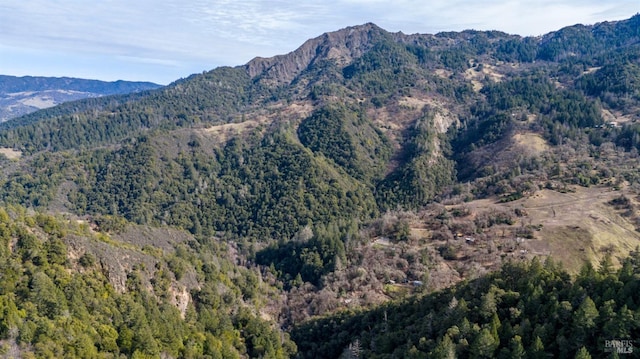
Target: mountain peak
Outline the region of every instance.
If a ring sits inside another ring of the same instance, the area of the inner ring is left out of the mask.
[[[347,27],[337,31],[325,33],[315,38],[308,40],[296,50],[286,55],[280,55],[269,58],[256,57],[244,66],[251,77],[259,77],[270,83],[289,83],[299,74],[316,61],[330,59],[342,65],[350,63],[352,59],[360,56],[371,48],[376,41],[384,37],[391,36],[388,32],[372,23],[368,23],[361,25]]]

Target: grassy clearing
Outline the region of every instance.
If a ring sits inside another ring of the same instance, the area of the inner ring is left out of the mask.
[[[18,159],[21,157],[22,153],[23,152],[19,151],[9,148],[0,148],[0,153],[9,159]]]
[[[522,219],[520,224],[541,225],[541,230],[535,233],[535,239],[528,242],[533,253],[544,256],[548,255],[561,261],[570,272],[577,272],[586,260],[597,266],[606,253],[610,253],[615,263],[640,244],[640,234],[634,228],[633,224],[606,202],[619,196],[621,192],[602,187],[594,187],[588,188],[578,187],[574,193],[561,193],[550,190],[542,190],[530,197],[504,204],[491,204],[491,206],[511,208],[524,208],[528,215]],[[478,201],[486,207],[487,202]]]
[[[513,136],[513,139],[516,145],[522,148],[526,153],[531,154],[538,154],[543,152],[549,149],[549,146],[545,140],[539,134],[531,133],[518,133]]]

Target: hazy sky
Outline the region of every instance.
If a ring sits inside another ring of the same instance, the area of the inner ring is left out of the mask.
[[[539,35],[578,23],[588,24],[629,18],[640,11],[640,0],[516,0],[508,1],[486,0],[300,0],[247,1],[220,0],[0,0],[0,75],[68,76],[112,81],[117,79],[148,81],[166,84],[183,77],[224,65],[233,66],[244,64],[256,56],[266,57],[291,52],[308,39],[349,26],[372,22],[385,29],[394,32],[434,34],[441,31],[482,30],[498,30],[521,35]]]

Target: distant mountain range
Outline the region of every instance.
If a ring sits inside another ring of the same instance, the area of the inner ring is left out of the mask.
[[[41,109],[52,107],[65,102],[109,95],[132,93],[159,88],[161,85],[149,82],[140,82],[120,81],[110,82],[64,77],[39,77],[27,76],[21,77],[0,75],[0,123]]]

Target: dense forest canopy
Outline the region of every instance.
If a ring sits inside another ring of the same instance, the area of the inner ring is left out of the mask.
[[[259,285],[257,273],[229,262],[224,245],[213,243],[192,248],[193,242],[174,243],[175,248],[160,249],[121,243],[106,232],[93,232],[88,225],[42,214],[27,215],[25,208],[0,209],[0,265],[2,276],[0,292],[0,349],[3,356],[22,357],[112,358],[121,356],[137,358],[166,356],[191,358],[204,357],[223,357],[227,358],[262,357],[285,358],[295,353],[297,347],[287,338],[282,336],[272,324],[262,319],[244,304],[254,302],[255,307],[269,293],[266,285]],[[123,288],[114,288],[110,277],[116,275],[117,266],[103,264],[114,255],[134,260],[122,278]],[[186,306],[176,305],[177,294],[189,292],[192,299]],[[70,258],[68,253],[78,253],[78,258]]]
[[[421,358],[515,358],[538,357],[615,357],[619,354],[637,354],[637,344],[634,340],[640,332],[639,314],[640,256],[635,251],[623,264],[622,268],[615,272],[606,262],[598,270],[587,264],[574,280],[552,260],[543,263],[536,260],[529,263],[506,263],[499,272],[438,293],[382,306],[373,310],[361,312],[346,312],[308,322],[297,327],[291,334],[298,347],[301,358],[338,358],[347,355],[370,358],[402,357]],[[622,347],[614,347],[607,342],[624,339],[625,343]]]

